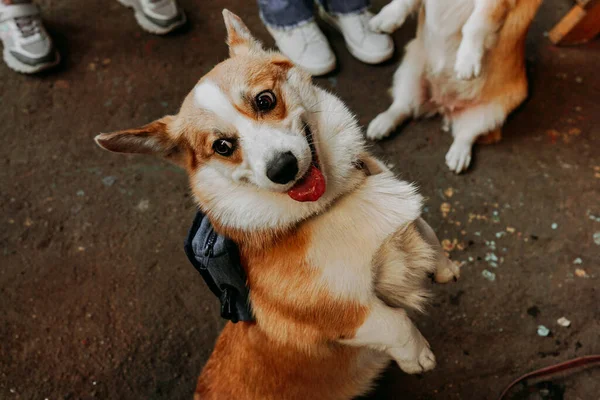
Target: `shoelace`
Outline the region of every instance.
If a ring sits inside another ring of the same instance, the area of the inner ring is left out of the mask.
[[[20,17],[15,19],[15,23],[20,33],[23,38],[27,38],[32,36],[40,32],[40,25],[37,17]],[[9,3],[14,5],[21,4],[26,4],[30,3],[30,0],[13,0]]]
[[[40,32],[40,25],[38,19],[34,17],[21,17],[15,19],[15,23],[20,33],[23,38],[27,38],[35,35]]]
[[[307,24],[299,28],[308,43],[320,41],[321,39],[318,29],[315,29],[314,26],[310,26],[313,24]]]
[[[371,18],[371,16],[366,12],[364,12],[357,15],[358,20],[359,18],[360,23],[363,33],[368,32],[366,33],[370,32],[368,25]]]

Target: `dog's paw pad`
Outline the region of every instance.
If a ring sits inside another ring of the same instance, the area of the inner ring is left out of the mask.
[[[471,49],[460,47],[457,56],[455,66],[455,72],[458,78],[461,79],[466,80],[475,78],[479,76],[481,72],[482,55],[475,51]]]
[[[462,172],[467,169],[470,164],[471,160],[471,143],[460,142],[455,140],[449,150],[445,157],[446,163],[450,170],[458,174]]]
[[[388,136],[393,131],[396,126],[395,121],[385,112],[378,115],[368,126],[366,136],[371,140],[379,140],[384,138]]]

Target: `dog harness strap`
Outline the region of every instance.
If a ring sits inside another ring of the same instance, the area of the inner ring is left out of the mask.
[[[221,316],[233,322],[254,320],[249,302],[249,290],[246,284],[246,276],[240,260],[238,247],[233,241],[217,233],[213,228],[208,218],[202,213],[198,211],[184,245],[185,252],[192,264],[201,275],[212,292],[219,300],[221,304]]]

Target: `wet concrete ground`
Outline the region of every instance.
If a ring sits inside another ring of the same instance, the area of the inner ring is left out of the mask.
[[[256,35],[272,46],[252,1],[180,1],[190,17],[189,28],[163,39],[141,32],[129,11],[115,2],[88,2],[40,0],[44,16],[65,60],[59,69],[34,77],[18,76],[0,64],[0,187],[0,399],[189,399],[197,377],[223,324],[219,317],[217,303],[184,256],[182,242],[194,213],[184,174],[171,165],[150,157],[112,155],[97,148],[91,139],[99,132],[137,126],[173,111],[202,74],[227,55],[220,11],[224,6],[241,15]],[[452,138],[440,130],[440,119],[411,122],[390,139],[373,145],[373,151],[388,161],[402,178],[417,182],[428,199],[424,215],[456,259],[465,262],[459,283],[434,288],[437,296],[427,315],[416,319],[439,359],[436,370],[422,376],[407,376],[391,365],[370,399],[494,399],[513,378],[531,370],[574,357],[600,352],[600,200],[600,76],[600,40],[581,47],[557,49],[543,35],[567,11],[568,1],[546,0],[529,34],[528,51],[531,97],[506,123],[501,144],[476,148],[473,169],[460,177],[448,172],[443,160]],[[339,59],[339,71],[316,82],[340,95],[358,115],[363,126],[390,103],[386,93],[404,45],[414,34],[414,23],[409,23],[393,36],[399,51],[394,61],[378,67],[364,65],[349,56],[339,35],[325,28]],[[592,370],[535,386],[513,398],[598,400],[600,371]],[[539,324],[551,329],[548,338],[536,334]],[[557,319],[564,316],[572,322],[568,329],[557,325]]]

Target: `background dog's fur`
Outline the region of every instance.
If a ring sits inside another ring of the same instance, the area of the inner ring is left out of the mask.
[[[469,166],[471,159],[471,147],[478,137],[489,134],[487,142],[499,141],[500,129],[506,118],[527,96],[527,81],[525,67],[525,36],[542,0],[394,0],[370,21],[370,25],[373,30],[390,32],[399,27],[410,13],[418,9],[418,24],[416,37],[406,46],[404,59],[396,73],[391,91],[394,102],[390,108],[376,117],[369,126],[367,134],[370,139],[379,139],[388,135],[408,117],[426,116],[441,113],[444,119],[443,130],[452,130],[455,140],[446,156],[446,163],[451,170],[460,173]]]
[[[237,16],[224,12],[231,58],[218,65],[195,86],[176,116],[168,116],[143,127],[97,136],[97,143],[115,152],[151,153],[166,157],[186,169],[195,198],[218,231],[236,241],[247,276],[256,323],[227,323],[198,381],[197,397],[204,399],[348,399],[366,392],[391,358],[405,371],[413,374],[434,368],[436,362],[427,342],[412,323],[401,306],[422,310],[429,293],[424,283],[428,274],[434,272],[440,282],[459,275],[456,267],[446,259],[429,227],[419,217],[423,200],[413,185],[397,180],[391,172],[365,152],[362,135],[354,117],[338,98],[312,85],[310,77],[279,54],[263,50]],[[303,127],[311,129],[320,165],[327,182],[327,192],[315,202],[302,203],[291,199],[286,193],[291,184],[276,186],[264,179],[266,158],[289,145],[300,156],[310,156]],[[252,113],[253,95],[267,88],[278,94],[278,106],[269,115]],[[226,158],[213,152],[211,144],[222,136],[236,141],[236,151]],[[424,223],[430,234],[418,229]]]

